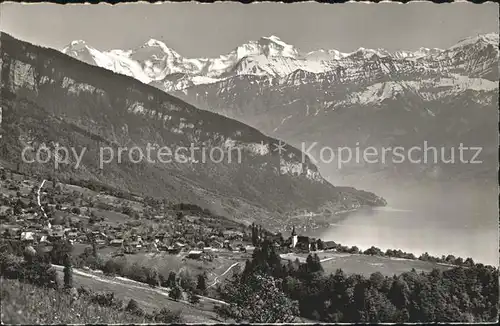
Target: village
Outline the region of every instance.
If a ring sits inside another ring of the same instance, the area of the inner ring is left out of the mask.
[[[45,182],[12,171],[0,170],[0,218],[2,222],[0,228],[3,239],[17,240],[33,246],[42,251],[50,251],[52,243],[62,240],[70,241],[76,256],[94,244],[100,252],[112,256],[163,252],[188,259],[211,261],[218,253],[251,254],[259,240],[268,239],[281,254],[322,250],[333,250],[337,245],[332,241],[325,242],[305,236],[297,235],[294,228],[290,237],[285,239],[281,233],[274,234],[254,225],[243,225],[221,216],[214,216],[210,212],[195,205],[183,204],[174,204],[149,198],[131,197],[127,199],[118,197],[103,191],[98,192],[88,188],[57,182],[53,180]]]

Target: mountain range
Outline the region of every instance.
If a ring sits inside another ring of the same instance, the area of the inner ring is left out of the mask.
[[[422,48],[416,51],[398,51],[391,53],[383,49],[366,49],[362,47],[352,53],[345,53],[335,50],[320,50],[304,53],[292,45],[286,43],[276,36],[264,37],[239,46],[229,53],[216,58],[185,58],[161,41],[151,39],[141,46],[130,50],[121,50],[99,51],[82,40],[73,41],[61,51],[87,63],[133,77],[145,83],[151,83],[167,91],[183,89],[193,85],[214,83],[239,75],[278,78],[275,82],[285,82],[283,78],[298,70],[302,70],[309,73],[318,74],[334,71],[355,78],[361,73],[355,71],[362,61],[371,61],[376,62],[384,58],[387,64],[379,67],[382,73],[415,70],[460,72],[457,68],[470,72],[476,69],[478,73],[485,73],[478,63],[474,63],[475,68],[470,67],[458,54],[478,44],[493,45],[498,44],[498,34],[491,33],[465,39],[447,50]]]
[[[27,145],[37,149],[45,146],[53,152],[56,147],[87,149],[78,169],[71,168],[74,164],[55,169],[53,163],[22,163],[20,169],[43,176],[53,175],[57,178],[87,180],[103,183],[119,189],[176,202],[194,203],[220,214],[249,223],[256,221],[272,229],[279,229],[286,226],[285,219],[300,213],[332,214],[366,205],[372,206],[385,205],[385,200],[373,194],[348,187],[335,187],[323,178],[314,164],[296,148],[264,134],[252,127],[218,114],[199,109],[173,96],[130,77],[84,63],[58,51],[29,44],[2,33],[0,38],[1,96],[3,138],[0,147],[0,163],[13,165],[21,161],[20,154]],[[217,149],[226,154],[223,160],[205,160],[201,150],[188,157],[185,152],[175,154],[175,159],[168,162],[135,161],[130,155],[121,156],[122,160],[113,160],[103,168],[99,167],[100,148],[109,147],[116,153],[120,147],[146,149],[149,144],[155,149],[166,147],[173,149],[193,146],[210,150]],[[238,149],[242,159],[226,159],[230,150]],[[276,146],[286,146],[286,153],[275,151]],[[93,53],[93,58],[100,56]]]
[[[496,32],[467,38],[446,49],[421,48],[416,51],[399,51],[391,53],[385,50],[360,48],[352,53],[345,53],[335,50],[321,50],[305,53],[275,36],[267,37],[241,45],[228,54],[212,59],[186,59],[158,40],[150,40],[137,49],[101,52],[80,41],[71,43],[63,52],[80,60],[133,77],[180,98],[200,108],[219,113],[246,123],[273,137],[278,137],[298,147],[318,142],[317,149],[324,147],[419,146],[426,140],[431,146],[458,147],[461,141],[470,146],[483,147],[482,158],[487,162],[477,166],[428,162],[418,165],[408,163],[403,165],[350,163],[342,168],[328,166],[329,172],[343,174],[385,171],[394,176],[411,175],[417,178],[496,177],[498,137],[497,130],[499,37]]]

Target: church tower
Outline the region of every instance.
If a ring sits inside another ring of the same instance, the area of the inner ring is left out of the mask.
[[[295,231],[295,226],[293,226],[291,237],[292,237],[292,248],[295,248],[296,244],[297,246],[298,239],[297,235]]]

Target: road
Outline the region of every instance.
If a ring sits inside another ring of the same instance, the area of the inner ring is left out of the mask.
[[[139,289],[154,292],[163,296],[164,296],[170,300],[175,301],[168,296],[170,289],[163,287],[157,287],[153,288],[146,284],[130,279],[123,277],[119,277],[104,276],[101,271],[97,271],[87,272],[77,269],[73,269],[73,273],[80,276],[93,279],[97,281],[110,284],[114,284],[126,287],[130,289]],[[226,302],[212,298],[203,296],[199,296],[201,302],[208,301],[221,304],[228,305]],[[57,271],[63,271],[64,266],[58,265],[52,265]],[[191,305],[188,301],[182,300],[178,300],[176,301]]]
[[[41,184],[37,192],[37,201],[38,205],[42,211],[44,215],[45,218],[47,218],[46,212],[44,210],[41,204],[40,197],[41,190],[43,187],[46,181],[45,179],[44,179]]]
[[[228,273],[232,268],[240,264],[238,263],[240,262],[237,262],[235,263],[228,268],[225,272],[220,275],[216,277],[215,278],[213,284],[212,284],[208,286],[209,288],[215,286],[218,282],[219,277],[221,277]]]

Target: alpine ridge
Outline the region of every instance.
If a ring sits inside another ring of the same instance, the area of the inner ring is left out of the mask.
[[[298,70],[319,74],[331,72],[343,72],[349,74],[349,70],[354,66],[365,66],[381,60],[387,63],[380,67],[384,74],[410,65],[416,71],[425,71],[430,73],[438,71],[449,71],[455,63],[481,48],[488,47],[498,50],[498,34],[490,33],[464,39],[448,49],[431,49],[422,47],[415,51],[398,51],[391,53],[383,49],[367,49],[362,47],[350,53],[345,53],[335,50],[320,50],[304,53],[276,36],[262,37],[257,41],[252,41],[239,46],[229,53],[216,58],[185,58],[159,40],[151,39],[140,47],[130,50],[99,51],[80,41],[71,42],[62,52],[85,62],[126,75],[131,76],[145,83],[149,83],[165,91],[172,91],[184,89],[196,85],[213,83],[228,78],[240,75],[262,76],[281,79],[276,82],[279,82],[285,77]]]
[[[324,180],[314,164],[297,149],[285,144],[287,149],[285,154],[272,150],[282,142],[271,138],[242,123],[211,112],[200,110],[179,99],[129,77],[83,63],[57,51],[36,46],[15,39],[2,32],[0,60],[2,83],[2,105],[5,131],[0,147],[1,161],[10,164],[18,163],[20,154],[26,145],[36,149],[45,146],[52,150],[59,145],[68,148],[84,147],[87,151],[78,170],[67,167],[56,169],[44,163],[23,164],[22,168],[39,174],[56,173],[59,178],[93,180],[122,190],[197,204],[223,215],[248,222],[260,221],[272,228],[283,226],[283,219],[298,210],[328,213],[370,205],[386,205],[383,199],[370,193],[344,187],[335,187]],[[122,155],[123,161],[112,160],[106,168],[99,168],[98,159],[100,150],[104,145],[116,150],[120,147],[145,149],[151,144],[154,150],[167,147],[175,154],[175,158],[162,162],[152,154],[153,160],[134,162],[130,156]],[[220,159],[221,154],[214,160],[204,158],[202,148],[208,152],[215,148],[227,154]],[[84,42],[74,42],[75,51],[90,49]],[[193,147],[199,149],[189,156],[189,151],[176,151],[180,147],[188,148]]]
[[[473,146],[482,145],[489,163],[472,167],[481,171],[467,171],[467,175],[491,176],[495,174],[496,131],[499,74],[498,65],[499,49],[497,32],[465,38],[447,49],[431,49],[422,47],[415,51],[399,51],[392,53],[381,49],[360,48],[352,53],[344,53],[334,50],[321,50],[304,53],[274,37],[263,38],[239,47],[228,55],[215,59],[204,59],[212,64],[196,71],[181,69],[149,82],[152,86],[175,95],[197,107],[224,115],[246,123],[269,135],[283,139],[296,146],[316,142],[324,146],[355,146],[420,145],[424,139],[437,145],[457,145],[463,138]],[[422,173],[433,178],[462,175],[452,166],[441,167],[428,163],[426,168],[403,172],[420,177]],[[373,165],[362,166],[363,171],[390,167]],[[345,166],[340,173],[352,173]],[[444,123],[448,128],[437,127]],[[274,50],[265,47],[271,45]]]

